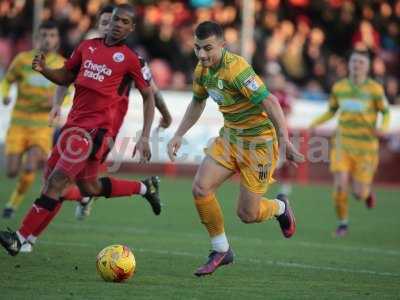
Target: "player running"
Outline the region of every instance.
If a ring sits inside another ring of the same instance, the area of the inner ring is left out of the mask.
[[[32,70],[31,66],[33,58],[38,50],[46,55],[46,63],[53,68],[61,67],[65,59],[56,52],[59,46],[59,32],[55,23],[48,21],[41,24],[38,29],[37,48],[30,51],[19,53],[12,62],[1,84],[4,105],[10,104],[9,90],[12,83],[17,82],[18,95],[12,112],[10,125],[5,142],[5,149],[7,164],[7,174],[8,178],[14,178],[21,172],[18,183],[3,212],[3,218],[11,218],[23,200],[25,195],[34,181],[36,172],[39,166],[45,162],[51,149],[52,129],[47,126],[47,117],[51,107],[51,99],[54,94],[56,86],[40,74]]]
[[[168,128],[172,122],[172,118],[161,93],[153,79],[149,66],[145,60],[140,56],[138,56],[141,66],[143,77],[148,83],[154,95],[155,105],[162,117],[159,124],[159,128]],[[78,201],[76,206],[75,215],[78,220],[82,220],[90,214],[91,208],[94,198],[95,197],[82,197],[82,196],[77,186],[71,186],[63,195],[64,200],[73,200]],[[121,100],[116,102],[115,108],[111,109],[115,112],[114,122],[112,130],[112,139],[115,141],[128,109],[129,101],[129,95],[122,95]],[[114,5],[107,5],[102,8],[98,15],[97,27],[98,37],[104,37],[109,29],[112,13],[115,7]],[[55,124],[61,112],[61,107],[64,97],[55,97],[49,118],[50,124]],[[66,93],[67,87],[63,86],[59,86],[56,91],[56,95],[62,95]],[[153,211],[156,215],[160,214],[160,208],[157,204],[152,206]],[[144,181],[153,181],[157,178],[149,178]]]
[[[253,69],[243,58],[224,49],[223,30],[217,23],[207,21],[198,25],[195,31],[195,53],[199,60],[194,76],[193,87],[193,98],[178,129],[168,145],[168,153],[171,160],[175,159],[178,150],[181,146],[183,136],[198,120],[203,111],[209,96],[217,103],[224,118],[224,126],[220,129],[220,134],[206,151],[206,155],[198,170],[193,183],[193,194],[201,222],[205,225],[211,239],[212,251],[206,264],[196,270],[195,275],[200,276],[211,274],[219,267],[233,262],[233,252],[229,245],[225,232],[222,212],[215,195],[216,189],[236,172],[240,172],[241,178],[237,214],[244,223],[257,223],[276,218],[285,237],[289,238],[296,232],[295,218],[286,196],[280,195],[275,199],[267,199],[263,196],[272,180],[272,176],[278,157],[278,141],[285,149],[288,160],[297,163],[304,161],[303,155],[298,152],[290,142],[283,113],[277,100],[267,89]]]
[[[60,209],[62,204],[61,197],[65,189],[75,181],[78,185],[82,194],[89,196],[117,197],[137,194],[141,194],[160,205],[158,193],[158,185],[153,182],[147,185],[139,181],[122,180],[114,177],[97,178],[98,168],[108,150],[108,141],[112,135],[112,128],[114,120],[113,108],[116,102],[120,101],[122,95],[129,92],[129,84],[132,79],[143,97],[144,121],[142,134],[135,146],[133,155],[139,152],[140,162],[148,162],[152,156],[148,139],[154,115],[154,97],[141,72],[141,67],[137,55],[124,44],[126,38],[134,29],[134,16],[133,7],[127,4],[117,5],[113,13],[109,32],[105,37],[84,41],[78,46],[62,68],[52,69],[48,67],[42,54],[35,56],[32,65],[35,70],[41,73],[50,80],[61,85],[67,85],[74,81],[75,85],[75,94],[72,107],[57,144],[54,148],[46,166],[45,181],[42,193],[35,201],[32,207],[24,219],[18,231],[0,231],[0,244],[13,256],[18,254],[23,243],[30,242],[30,237],[39,235],[48,225]]]
[[[329,101],[329,110],[310,124],[312,129],[329,120],[339,111],[339,121],[336,133],[332,140],[332,146],[330,154],[330,169],[334,177],[334,186],[333,199],[339,223],[336,232],[336,236],[340,237],[348,234],[348,193],[350,180],[354,181],[352,187],[353,193],[356,198],[365,202],[367,208],[373,208],[376,203],[376,196],[371,190],[372,181],[378,165],[379,143],[378,137],[389,128],[389,110],[382,85],[368,77],[370,62],[368,52],[354,50],[350,56],[349,65],[349,77],[338,81],[333,85]],[[377,128],[377,114],[382,112],[383,120],[381,127]]]

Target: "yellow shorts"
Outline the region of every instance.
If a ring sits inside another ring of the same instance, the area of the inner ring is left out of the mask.
[[[345,172],[350,173],[354,180],[366,184],[371,184],[378,165],[379,158],[378,153],[374,154],[369,154],[359,155],[353,154],[341,149],[332,148],[330,155],[330,169],[332,173],[339,172]]]
[[[29,127],[14,125],[12,125],[8,130],[5,142],[5,152],[7,155],[12,154],[22,154],[30,148],[34,146],[39,146],[43,150],[46,155],[50,153],[52,146],[53,129],[49,127]]]
[[[240,183],[250,191],[259,194],[263,194],[268,190],[268,185],[274,181],[272,176],[276,166],[279,156],[279,148],[276,141],[271,142],[271,146],[266,148],[248,150],[240,148],[236,145],[232,144],[220,137],[217,137],[209,148],[205,148],[205,153],[223,166],[231,170],[240,172]]]

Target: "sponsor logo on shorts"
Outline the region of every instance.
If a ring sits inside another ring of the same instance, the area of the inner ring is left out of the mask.
[[[258,175],[260,181],[265,181],[267,178],[269,169],[269,165],[267,164],[258,164],[258,173],[259,177]]]

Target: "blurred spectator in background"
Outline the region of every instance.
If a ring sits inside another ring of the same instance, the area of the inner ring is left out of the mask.
[[[282,72],[281,66],[276,62],[272,62],[267,65],[267,72],[264,80],[266,83],[266,85],[270,91],[272,93],[276,96],[285,115],[285,117],[288,117],[292,110],[293,100],[293,95],[290,94],[290,89],[287,88],[288,83],[287,83],[284,75]]]
[[[380,49],[380,34],[376,31],[371,23],[367,20],[362,20],[359,25],[358,29],[355,33],[352,39],[353,48],[360,50],[368,50],[376,54]]]
[[[399,105],[400,105],[400,94],[399,79],[391,76],[387,78],[386,83],[386,95],[390,104]]]
[[[306,0],[255,0],[255,24],[254,43],[247,45],[253,54],[252,62],[256,71],[265,76],[270,62],[279,63],[287,82],[294,83],[302,90],[301,96],[316,99],[325,99],[325,94],[336,80],[347,75],[345,56],[352,48],[367,49],[374,54],[372,74],[386,86],[388,96],[393,103],[398,103],[398,89],[400,74],[400,0],[363,1],[343,0],[318,1]],[[227,46],[233,52],[240,52],[240,44],[241,0],[166,0],[158,1],[135,1],[137,9],[137,29],[135,38],[130,39],[130,44],[143,46],[142,55],[156,66],[161,88],[190,88],[192,72],[197,62],[193,52],[192,38],[194,25],[205,20],[214,20],[224,27]],[[41,15],[42,20],[53,19],[59,24],[62,38],[61,45],[61,54],[68,56],[80,40],[86,37],[88,31],[94,27],[95,17],[99,8],[105,4],[128,2],[123,0],[47,0]],[[31,48],[33,9],[34,1],[20,0],[0,0],[0,76],[17,52]]]

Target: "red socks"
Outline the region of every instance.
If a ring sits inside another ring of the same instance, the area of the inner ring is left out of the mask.
[[[102,186],[102,196],[108,197],[118,197],[129,196],[135,194],[140,194],[141,186],[142,183],[140,181],[136,181],[119,179],[111,177],[104,177],[100,179]]]
[[[142,183],[139,181],[126,180],[110,177],[104,177],[99,179],[102,187],[102,192],[99,196],[104,196],[108,198],[115,197],[119,197],[128,196],[136,194],[140,194],[141,186]],[[75,185],[67,189],[62,196],[63,200],[76,201],[80,201],[83,197],[78,187]]]
[[[47,195],[41,195],[41,197],[37,199],[34,203],[32,207],[26,215],[18,232],[25,238],[32,234],[40,229],[41,232],[48,224],[54,216],[51,215],[56,211],[54,215],[56,214],[61,206],[61,202],[46,196]],[[50,218],[49,222],[46,223],[46,219]],[[46,224],[43,227],[42,224]]]
[[[32,233],[33,236],[37,237],[46,229],[49,224],[58,213],[60,209],[62,206],[62,201],[59,201],[59,202],[53,211],[51,211],[43,221]]]
[[[32,207],[26,215],[18,232],[26,239],[29,235],[38,236],[44,230],[58,213],[62,205],[62,201],[54,199],[42,194],[40,198],[36,199]],[[120,179],[109,177],[100,178],[102,186],[102,196],[109,197],[116,197],[129,196],[135,194],[140,194],[141,186],[141,181],[133,181]],[[72,186],[63,194],[62,198],[66,200],[79,201],[82,197],[82,196],[77,186]]]

